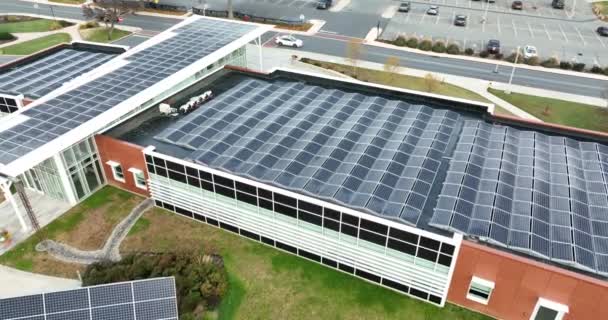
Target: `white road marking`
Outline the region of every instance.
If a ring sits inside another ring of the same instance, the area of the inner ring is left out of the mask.
[[[547,36],[549,40],[553,40],[552,39],[548,30],[546,26],[547,25],[543,23],[543,27]]]
[[[425,12],[422,16],[422,17],[419,23],[422,24],[424,21],[427,15]]]
[[[386,8],[382,14],[382,18],[390,19],[396,14],[397,10],[397,7],[398,6],[394,5]]]
[[[498,33],[500,34],[501,32],[500,19],[498,14],[497,17],[497,25]]]
[[[411,14],[409,13],[407,13],[406,16],[405,22],[406,24],[409,23],[410,18]]]
[[[565,32],[562,27],[561,24],[558,24],[558,26],[564,38],[564,39],[566,42],[567,43],[569,42],[568,37],[567,37]]]
[[[515,24],[515,22],[516,21],[512,20],[512,24],[514,33],[517,38],[517,28]]]
[[[339,12],[350,4],[351,0],[338,0],[337,3],[330,8],[329,11],[334,12]]]
[[[534,37],[534,34],[530,23],[528,21],[527,23],[528,27],[531,37],[535,38]]]
[[[435,24],[438,24],[440,19],[440,15],[439,12],[436,16]]]
[[[575,26],[573,26],[573,27],[577,32],[583,43],[583,46],[586,46],[586,42],[584,38],[579,29]]]
[[[593,33],[601,44],[602,44],[603,47],[606,47],[606,45],[601,38],[597,33],[598,32],[593,32]]]

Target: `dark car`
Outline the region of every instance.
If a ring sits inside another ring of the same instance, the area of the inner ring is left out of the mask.
[[[493,40],[489,40],[487,44],[486,49],[488,53],[495,54],[500,53],[500,42],[499,40],[491,39]]]
[[[409,12],[410,8],[410,2],[401,2],[401,3],[398,9],[399,12]]]
[[[316,8],[319,9],[328,9],[330,8],[332,4],[332,0],[320,0],[317,4]]]
[[[467,20],[467,16],[463,15],[457,15],[455,16],[454,25],[459,26],[466,26]]]
[[[552,3],[552,7],[556,9],[564,9],[564,0],[553,0]]]
[[[512,4],[511,8],[514,10],[522,10],[523,8],[523,2],[521,1],[513,1]]]
[[[608,27],[606,26],[601,26],[597,28],[596,31],[599,35],[606,37],[608,37]]]

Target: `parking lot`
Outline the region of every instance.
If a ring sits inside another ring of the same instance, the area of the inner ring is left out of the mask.
[[[545,58],[555,56],[568,60],[575,60],[590,64],[598,63],[604,65],[608,64],[608,58],[605,54],[608,43],[608,38],[602,38],[594,30],[601,24],[588,17],[591,12],[588,3],[581,1],[572,18],[566,17],[566,10],[551,9],[549,3],[544,7],[528,10],[524,0],[524,11],[515,11],[510,9],[510,1],[498,0],[489,6],[499,8],[495,10],[482,11],[481,6],[489,5],[484,1],[444,0],[433,0],[426,2],[411,2],[410,13],[395,13],[385,27],[381,38],[391,40],[399,35],[412,36],[419,36],[459,43],[463,48],[470,47],[478,50],[484,47],[488,39],[497,39],[501,41],[504,54],[509,55],[517,46],[534,45],[539,49],[539,55]],[[463,27],[454,25],[455,15],[467,15],[467,24]],[[436,17],[425,13],[431,4],[439,6],[439,13]],[[460,6],[449,6],[450,2],[462,5]],[[534,9],[534,14],[527,13]],[[585,5],[588,13],[584,11]]]

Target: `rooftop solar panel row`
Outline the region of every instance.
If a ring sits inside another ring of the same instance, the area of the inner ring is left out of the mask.
[[[126,58],[130,63],[92,81],[23,112],[29,119],[13,128],[0,132],[0,163],[7,164],[62,135],[104,112],[198,60],[224,46],[257,27],[228,21],[199,19],[174,30],[175,36],[136,53]]]
[[[466,121],[455,151],[431,224],[441,228],[460,231],[510,248],[524,251],[563,263],[608,275],[608,147],[597,143],[579,141],[569,138],[547,135],[532,131],[525,131],[475,120]]]
[[[160,141],[168,142],[192,150],[190,158],[202,164],[338,203],[361,210],[415,225],[420,217],[451,135],[460,116],[456,113],[398,101],[293,82],[268,82],[250,79],[243,82],[182,119],[156,137]]]
[[[178,320],[175,284],[173,276],[168,278],[158,278],[93,286],[79,289],[4,299],[0,300],[0,320],[32,320],[36,319],[79,320],[124,320],[128,319],[149,320]]]

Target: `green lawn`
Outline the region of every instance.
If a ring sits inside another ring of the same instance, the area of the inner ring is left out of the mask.
[[[41,19],[35,19],[33,20],[14,22],[0,23],[0,33],[4,32],[13,33],[38,32],[42,32],[60,29],[66,25],[58,21],[53,20]]]
[[[31,271],[60,276],[74,277],[75,273],[70,272],[76,268],[50,259],[46,254],[35,252],[35,245],[42,240],[47,239],[59,240],[83,249],[89,249],[100,248],[115,225],[123,219],[142,199],[126,191],[106,186],[85,200],[62,215],[33,236],[18,245],[10,251],[0,256],[0,263],[26,271]]]
[[[596,14],[603,15],[604,17],[604,21],[608,21],[608,1],[602,1],[600,2],[596,2],[592,5],[594,9],[593,9]]]
[[[13,55],[28,55],[33,53],[50,47],[62,43],[66,43],[71,41],[70,35],[66,33],[58,33],[56,34],[52,34],[47,36],[24,42],[13,45],[6,47],[0,49],[0,54]]]
[[[489,92],[527,112],[544,121],[569,126],[598,131],[608,132],[608,109],[584,104],[554,99],[515,93],[507,94],[502,91],[494,89],[489,89]],[[548,112],[545,112],[547,108]]]
[[[424,78],[417,77],[399,74],[391,74],[385,71],[361,68],[357,68],[356,74],[356,78],[360,80],[412,90],[430,92],[443,95],[483,102],[490,102],[481,96],[471,91],[455,85],[440,82],[437,86],[435,90],[428,90]],[[334,70],[353,77],[353,67],[348,65],[327,62],[308,59],[307,63],[312,63],[324,68]]]
[[[121,252],[178,250],[212,252],[221,253],[229,275],[229,291],[220,304],[218,312],[204,319],[232,319],[354,319],[461,320],[485,320],[490,318],[447,303],[446,308],[439,308],[315,263],[243,238],[220,229],[187,219],[161,209],[156,208],[143,214],[144,219],[137,222],[135,227],[138,231],[127,236],[121,247]]]
[[[83,39],[87,41],[105,43],[114,41],[129,35],[131,32],[123,30],[117,29],[116,28],[113,30],[111,40],[108,40],[108,32],[106,28],[102,27],[98,28],[95,28],[79,30]]]

